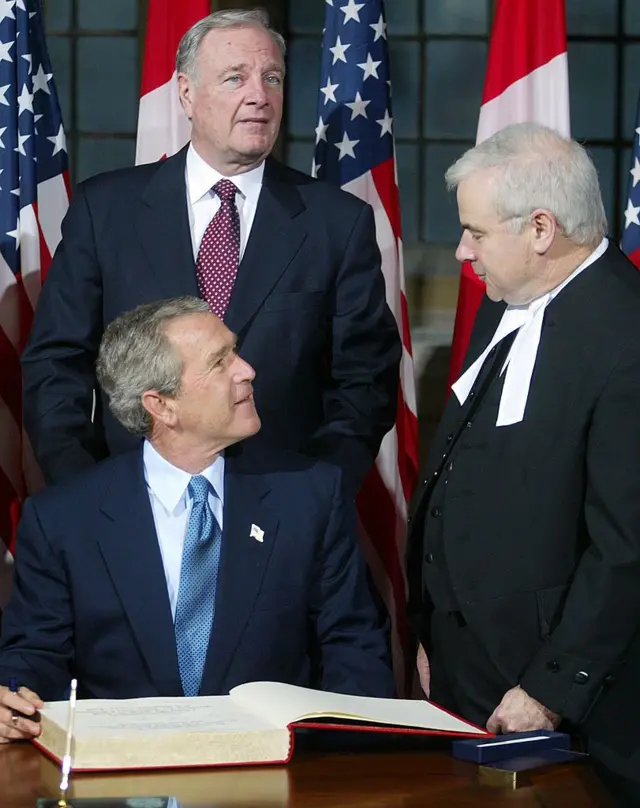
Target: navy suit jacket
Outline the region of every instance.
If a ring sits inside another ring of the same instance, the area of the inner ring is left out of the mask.
[[[223,694],[245,681],[272,680],[346,693],[386,697],[394,694],[386,630],[380,626],[352,525],[352,507],[342,503],[339,469],[292,453],[248,458],[239,446],[228,450],[225,465],[224,530],[214,624],[202,681],[201,695]],[[77,677],[82,698],[118,698],[182,695],[171,608],[139,449],[106,461],[72,480],[48,488],[27,501],[19,528],[13,592],[3,616],[0,650],[0,684],[14,676],[48,700],[62,699],[71,677]],[[263,543],[250,536],[252,523],[264,530]]]
[[[395,417],[401,346],[394,319],[386,303],[372,209],[356,197],[268,159],[252,229],[237,276],[225,322],[238,336],[239,353],[256,369],[255,400],[264,427],[253,441],[318,456],[342,467],[349,490],[357,491]],[[189,225],[183,151],[165,161],[100,175],[78,186],[61,231],[63,236],[42,290],[28,344],[23,355],[25,425],[46,480],[54,483],[111,455],[134,448],[136,442],[110,415],[99,391],[95,417],[91,419],[97,351],[104,327],[124,311],[157,299],[199,294]]]

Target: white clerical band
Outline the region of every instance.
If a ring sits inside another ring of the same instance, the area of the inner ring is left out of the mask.
[[[488,346],[478,358],[460,377],[451,388],[461,404],[465,402],[489,353],[497,343],[514,331],[518,331],[501,372],[506,372],[497,418],[496,426],[506,426],[521,422],[523,419],[539,346],[546,307],[580,272],[603,255],[608,245],[608,241],[605,237],[594,252],[562,283],[541,297],[524,306],[508,306]]]

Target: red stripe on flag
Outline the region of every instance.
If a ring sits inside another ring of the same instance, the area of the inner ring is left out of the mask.
[[[486,103],[500,95],[512,84],[567,50],[564,0],[499,0],[496,9],[490,43],[488,61],[482,103]]]
[[[397,241],[401,239],[402,231],[401,224],[400,205],[399,194],[395,176],[395,166],[394,159],[391,158],[375,166],[371,169],[371,173],[375,186],[388,218],[393,232]]]
[[[36,219],[38,226],[39,243],[40,265],[40,281],[41,287],[46,278],[51,262],[52,257],[49,252],[49,251],[40,222],[38,214],[38,202],[35,202],[33,206]],[[29,328],[30,330],[31,325],[30,323]]]
[[[628,257],[637,268],[640,269],[640,248],[631,252]]]
[[[404,531],[406,524],[399,516],[392,498],[383,481],[375,465],[369,472],[357,497],[357,507],[359,515],[372,548],[378,557],[386,575],[388,586],[393,597],[397,632],[401,647],[406,649],[408,638],[408,628],[405,609],[405,584],[403,572],[404,559],[400,559],[396,538],[400,529]]]
[[[404,400],[402,388],[398,389],[398,407],[396,421],[396,427],[398,446],[398,453],[397,464],[405,501],[409,501],[413,494],[418,475],[418,420],[416,416],[410,409]]]
[[[145,46],[145,52],[141,88],[141,94],[144,95],[169,81],[175,69],[175,55],[180,39],[193,24],[210,13],[211,9],[210,0],[149,0]]]

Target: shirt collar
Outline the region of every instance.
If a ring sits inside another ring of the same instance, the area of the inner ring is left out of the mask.
[[[212,188],[217,182],[226,177],[204,161],[190,143],[186,158],[186,178],[188,194],[190,204],[194,204],[210,193]],[[251,203],[256,204],[260,192],[263,179],[265,164],[264,160],[259,166],[249,171],[227,178],[233,182],[246,200]]]
[[[192,476],[191,474],[175,466],[161,456],[149,441],[145,440],[143,446],[143,462],[145,478],[147,485],[154,495],[161,503],[167,512],[173,513],[184,496]],[[224,472],[225,464],[224,457],[221,453],[213,463],[201,472],[211,484],[215,493],[224,505]]]

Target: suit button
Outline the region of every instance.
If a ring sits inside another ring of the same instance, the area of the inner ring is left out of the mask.
[[[449,434],[446,439],[447,443],[451,443],[453,439],[453,434]]]
[[[468,421],[466,424],[466,428],[470,428],[472,425],[472,421]]]
[[[429,480],[430,479],[426,478],[422,481],[423,486],[427,486]]]
[[[577,684],[586,684],[589,680],[589,674],[584,671],[580,671],[574,675],[574,682]]]
[[[411,524],[413,517],[411,516],[410,515],[407,519],[407,524]]]
[[[615,681],[615,676],[613,675],[607,675],[604,680],[604,684],[608,686],[614,685]]]
[[[447,471],[450,473],[453,469],[453,462],[451,462],[448,464]]]
[[[441,508],[435,507],[431,509],[431,516],[435,518],[440,518],[442,514]]]
[[[433,563],[434,559],[433,553],[428,552],[425,557],[426,562],[430,564]]]
[[[439,473],[437,470],[433,472],[432,478],[436,479],[439,475]]]
[[[476,395],[475,391],[471,391],[469,394],[469,400],[472,400],[475,396]]]
[[[560,664],[555,660],[549,660],[546,664],[547,669],[552,672],[555,673],[559,671],[560,669]]]

